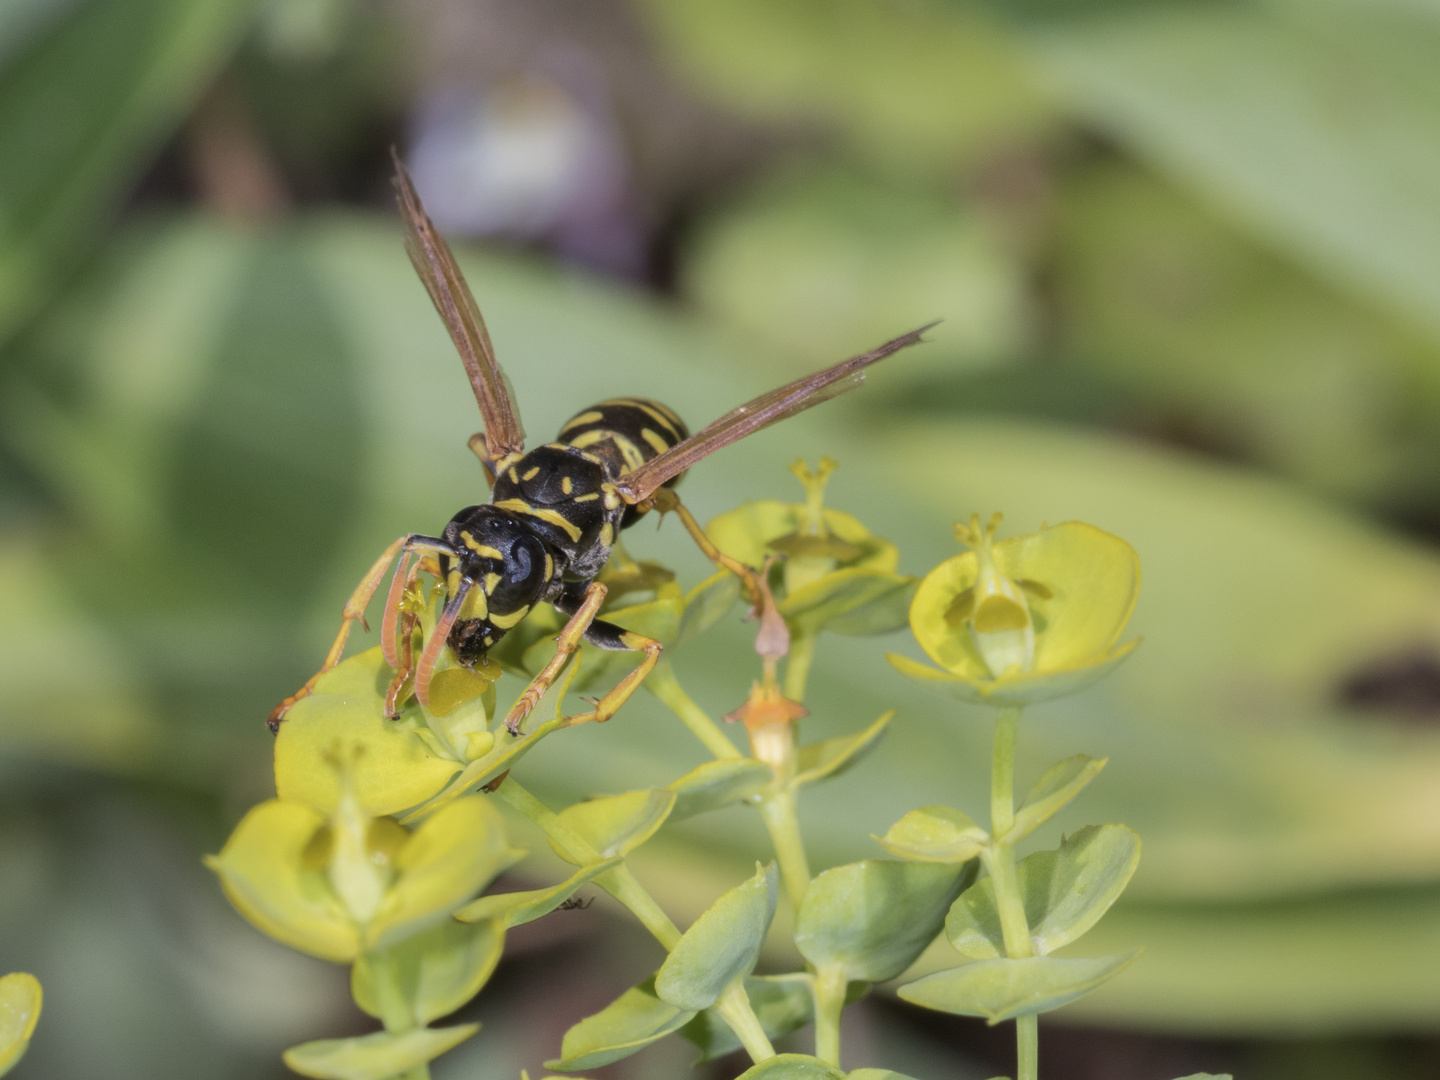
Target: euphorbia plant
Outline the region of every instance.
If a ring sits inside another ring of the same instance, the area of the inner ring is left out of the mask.
[[[918,582],[899,573],[895,547],[822,499],[833,461],[792,469],[807,488],[804,503],[752,502],[714,520],[706,532],[725,554],[760,570],[755,673],[724,718],[744,725],[745,750],[682,687],[668,654],[687,649],[736,603],[740,589],[726,570],[686,591],[665,568],[617,554],[605,575],[607,620],[663,642],[667,654],[645,682],[712,757],[669,783],[550,808],[524,786],[525,754],[542,740],[592,718],[588,708],[565,709],[570,694],[619,679],[633,654],[581,652],[516,735],[497,721],[495,685],[503,670],[532,675],[552,658],[559,617],[536,611],[473,671],[442,657],[425,707],[412,699],[395,721],[384,713],[390,671],[376,648],[341,663],[289,712],[274,747],[278,798],[251,810],[212,864],[237,908],[259,928],[291,946],[351,967],[354,999],[384,1026],[372,1035],[308,1043],[285,1054],[298,1073],[335,1080],[423,1080],[430,1060],[475,1033],[475,1025],[433,1026],[480,990],[500,957],[507,929],[549,914],[586,884],[609,891],[658,941],[654,973],[569,1029],[547,1069],[569,1074],[605,1066],[672,1034],[692,1042],[702,1062],[741,1049],[751,1058],[748,1080],[907,1080],[892,1071],[842,1068],[843,1010],[875,986],[900,977],[943,930],[969,962],[899,987],[902,998],[946,1011],[1019,1021],[1020,1077],[1036,1076],[1034,1015],[1078,996],[1120,970],[1133,956],[1064,960],[1049,954],[1087,930],[1120,894],[1138,859],[1138,839],[1121,825],[1081,830],[1055,850],[1015,861],[1015,844],[1078,793],[1104,765],[1082,756],[1052,768],[1017,810],[1011,797],[1014,736],[1023,704],[1077,690],[1115,665],[1132,647],[1116,645],[1135,600],[1139,569],[1128,545],[1090,526],[1070,523],[1007,542],[974,521],[960,533],[972,548]],[[806,786],[841,777],[877,745],[893,713],[858,731],[802,743],[809,664],[826,633],[874,635],[908,624],[939,669],[892,657],[898,668],[932,688],[999,707],[989,830],[949,807],[926,807],[905,816],[880,841],[894,858],[869,859],[812,873],[796,807]],[[753,869],[684,930],[675,924],[629,866],[629,857],[667,824],[738,803],[758,809],[772,841]],[[510,846],[498,803],[534,823],[574,872],[550,887],[486,894],[490,881],[525,854]],[[777,908],[785,904],[803,969],[756,974]],[[444,585],[416,580],[401,603],[421,647],[444,600]],[[776,1053],[774,1041],[814,1022],[813,1053]]]

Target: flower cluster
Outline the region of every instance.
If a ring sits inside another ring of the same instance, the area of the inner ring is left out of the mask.
[[[563,619],[546,608],[531,613],[479,664],[465,668],[443,649],[424,705],[406,694],[377,648],[328,670],[291,709],[274,745],[277,798],[252,809],[211,863],[233,905],[266,934],[319,958],[351,965],[354,999],[384,1027],[372,1035],[305,1043],[284,1056],[297,1073],[334,1080],[428,1080],[428,1062],[474,1033],[476,1024],[432,1026],[474,996],[496,967],[508,928],[549,914],[587,884],[605,890],[638,917],[662,950],[653,974],[568,1029],[549,1068],[566,1074],[605,1066],[671,1034],[690,1040],[705,1061],[743,1048],[755,1063],[741,1080],[910,1080],[890,1071],[841,1071],[842,1011],[875,983],[900,977],[942,931],[966,962],[901,985],[901,997],[934,1010],[1017,1022],[1018,1080],[1036,1080],[1036,1015],[1081,996],[1122,969],[1134,955],[1076,959],[1051,955],[1092,927],[1125,887],[1139,859],[1139,838],[1120,824],[1080,829],[1057,848],[1016,861],[1015,847],[1091,782],[1106,762],[1078,755],[1049,769],[1017,808],[1013,795],[1013,749],[1022,706],[1075,692],[1112,670],[1137,644],[1119,643],[1138,596],[1138,559],[1126,543],[1092,526],[1070,521],[1026,536],[998,540],[999,515],[955,527],[967,549],[918,580],[900,573],[896,547],[823,499],[835,463],[824,458],[815,470],[796,462],[804,502],[752,501],[708,524],[708,553],[726,568],[685,591],[664,566],[631,560],[618,546],[604,575],[604,620],[662,643],[666,652],[643,683],[696,737],[712,758],[664,785],[593,798],[553,811],[525,788],[515,770],[538,742],[596,715],[564,712],[567,694],[629,677],[636,653],[556,650]],[[891,653],[891,664],[932,691],[998,709],[989,827],[948,806],[927,806],[905,815],[879,841],[892,858],[866,859],[812,874],[796,808],[807,786],[844,775],[876,747],[895,714],[887,713],[862,729],[802,743],[800,727],[817,723],[804,703],[812,658],[824,634],[886,634],[908,625],[935,667]],[[739,804],[759,812],[774,856],[728,890],[683,932],[634,875],[630,857],[671,823]],[[757,669],[748,696],[724,718],[744,722],[745,750],[684,690],[669,659],[735,607],[742,572],[755,609]],[[524,854],[510,844],[497,803],[527,819],[575,872],[544,888],[486,894],[489,884]],[[399,601],[412,652],[437,631],[445,587],[413,579]],[[515,733],[497,719],[497,682],[508,671],[545,695]],[[754,972],[780,905],[804,966],[778,975]],[[772,1040],[814,1023],[814,1054],[776,1054]]]

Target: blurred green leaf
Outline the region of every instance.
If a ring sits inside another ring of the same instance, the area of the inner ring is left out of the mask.
[[[573,1072],[602,1066],[624,1058],[687,1024],[695,1014],[670,1005],[656,996],[653,978],[628,991],[606,1008],[570,1027],[563,1038],[560,1058],[546,1063],[546,1067],[564,1072]]]
[[[1040,54],[1072,110],[1195,185],[1267,238],[1290,249],[1326,274],[1440,331],[1440,215],[1429,194],[1440,182],[1440,161],[1432,134],[1440,117],[1440,82],[1432,60],[1440,29],[1430,13],[1403,5],[1279,3],[1252,5],[1174,5],[1049,30],[1040,40]]]
[[[752,976],[745,979],[744,988],[762,1028],[771,1040],[778,1039],[808,1024],[813,1016],[814,1000],[808,979],[804,976]],[[704,1010],[682,1028],[679,1033],[701,1051],[697,1063],[716,1059],[741,1048],[742,1044],[728,1024],[712,1009]]]
[[[1013,827],[1007,835],[1007,841],[1013,843],[1028,835],[1070,802],[1094,779],[1107,763],[1107,759],[1094,759],[1084,755],[1076,755],[1058,763],[1046,772],[1030,791],[1015,814]]]
[[[795,943],[802,955],[816,966],[839,966],[849,979],[878,982],[894,978],[908,968],[940,931],[947,910],[970,876],[962,868],[941,864],[869,860],[827,870],[816,877],[806,893],[796,918]]]
[[[1089,826],[1066,838],[1058,850],[1034,853],[1019,862],[1016,874],[1036,952],[1044,956],[1081,937],[1105,914],[1124,890],[1140,861],[1140,838],[1131,830],[1119,825]],[[953,906],[946,920],[946,933],[952,945],[965,956],[980,960],[1005,955],[999,916],[995,906],[993,880],[988,877],[968,889]]]
[[[676,802],[667,820],[674,822],[732,804],[763,791],[774,779],[774,773],[768,765],[753,759],[722,759],[702,764],[669,784],[668,788],[676,793]]]
[[[677,800],[675,792],[663,789],[650,789],[594,799],[568,806],[558,816],[571,829],[580,835],[605,859],[626,854],[650,838],[665,821]],[[574,861],[552,841],[555,851],[568,861]]]
[[[846,1080],[912,1080],[914,1079],[890,1070],[875,1068],[863,1068],[846,1074]]]
[[[650,0],[641,8],[668,61],[719,102],[756,119],[782,122],[819,121],[838,131],[853,148],[884,169],[944,174],[956,165],[1038,135],[1051,124],[1051,106],[1020,45],[976,8],[925,4],[884,8],[858,0],[806,0],[779,5],[747,0],[712,8],[671,0]]]
[[[1266,249],[1178,191],[1137,169],[1113,164],[1085,169],[1066,181],[1060,204],[1057,284],[1070,350],[1088,368],[1141,396],[1196,438],[1329,490],[1374,503],[1427,497],[1440,479],[1440,354],[1434,340]]]
[[[778,902],[778,874],[774,862],[765,867],[757,867],[755,877],[725,893],[692,924],[669,954],[653,981],[658,996],[676,1007],[696,1012],[714,1005],[731,981],[751,974]]]
[[[979,855],[989,838],[985,830],[960,811],[944,806],[929,806],[908,813],[891,827],[879,841],[888,851],[902,858],[939,863],[964,863]]]
[[[892,190],[841,173],[819,172],[781,176],[704,224],[689,252],[683,275],[686,288],[703,306],[733,325],[795,357],[794,374],[867,350],[901,332],[941,319],[923,345],[891,361],[897,379],[911,380],[1003,359],[1017,349],[1028,333],[1023,271],[973,213],[944,200]]]
[[[383,1032],[353,1038],[314,1041],[291,1048],[284,1053],[285,1064],[301,1075],[326,1080],[387,1080],[438,1057],[474,1034],[481,1027],[477,1022],[448,1028],[418,1029],[398,1034]]]
[[[753,1066],[740,1075],[736,1080],[844,1080],[845,1074],[838,1069],[808,1055],[792,1054],[781,1054]]]
[[[447,921],[388,950],[379,959],[398,988],[416,1024],[423,1026],[460,1008],[479,992],[500,960],[504,945],[504,924],[497,918],[469,924]],[[367,952],[358,959],[351,971],[351,991],[357,1005],[372,1016],[384,1019],[382,999],[373,968],[378,956]]]
[[[990,1025],[1019,1016],[1051,1011],[1079,998],[1124,969],[1139,953],[1091,959],[1061,959],[1053,957],[981,960],[936,973],[897,988],[901,999],[929,1008],[959,1015],[984,1017]]]
[[[20,55],[7,58],[0,79],[0,232],[6,237],[0,262],[0,336],[5,336],[38,305],[55,273],[97,227],[171,129],[181,120],[240,37],[254,4],[251,0],[133,0],[125,5],[92,1],[77,6]]]
[[[577,890],[601,874],[620,865],[624,859],[614,858],[583,867],[563,883],[544,889],[520,891],[485,895],[455,912],[455,918],[463,922],[480,922],[492,919],[501,921],[506,928],[512,928],[535,920],[549,914],[574,895]]]

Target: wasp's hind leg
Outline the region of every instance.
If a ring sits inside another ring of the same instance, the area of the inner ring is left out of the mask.
[[[759,613],[763,605],[763,593],[760,580],[760,571],[720,551],[708,537],[703,529],[671,489],[662,487],[654,492],[647,501],[661,514],[674,513],[705,556],[717,565],[733,573],[740,579],[754,610]],[[622,646],[601,646],[606,647],[626,647]]]
[[[556,608],[571,616],[557,638],[557,649],[553,657],[533,679],[506,715],[504,723],[511,735],[518,734],[519,725],[536,706],[555,680],[594,622],[596,613],[606,597],[607,589],[605,585],[592,581],[586,587],[584,592],[565,596],[555,602]]]
[[[341,626],[321,667],[293,694],[280,703],[269,715],[267,723],[272,732],[276,732],[289,709],[298,701],[310,694],[319,678],[338,664],[343,653],[353,622],[358,621],[368,630],[364,612],[391,562],[403,549],[407,554],[412,550],[450,550],[442,541],[410,534],[399,538],[386,548],[359,583],[343,608]],[[387,603],[387,621],[392,614]]]

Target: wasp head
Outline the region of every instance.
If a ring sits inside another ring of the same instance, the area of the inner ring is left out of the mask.
[[[555,560],[542,539],[522,521],[493,506],[485,505],[464,509],[449,522],[442,536],[456,554],[439,558],[448,596],[453,598],[464,588],[465,596],[447,639],[458,660],[467,665],[477,662],[511,628],[515,626],[543,596],[555,573]]]

